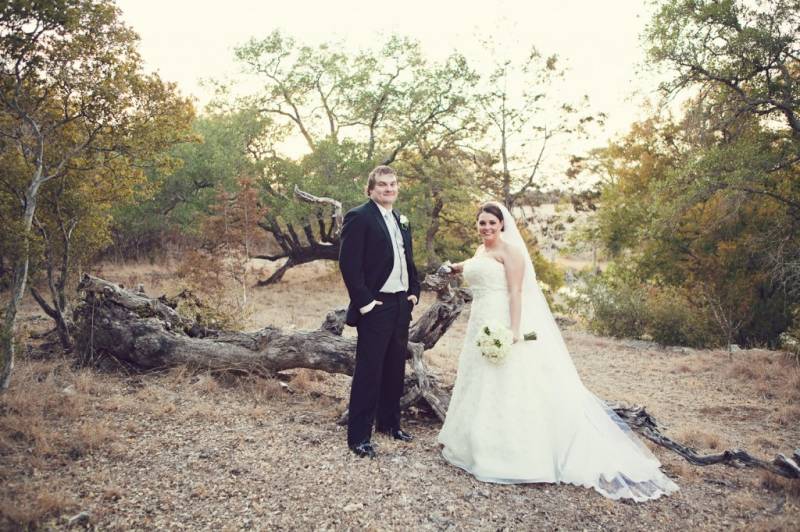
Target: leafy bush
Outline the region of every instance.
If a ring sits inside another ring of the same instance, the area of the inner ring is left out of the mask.
[[[612,267],[606,273],[599,275],[584,274],[582,277],[583,285],[578,291],[579,297],[572,303],[576,310],[586,318],[589,329],[600,335],[616,337],[641,337],[645,332],[645,317],[647,305],[647,295],[645,290],[624,278],[627,274]]]
[[[243,296],[242,286],[232,278],[226,265],[226,259],[219,254],[211,254],[200,251],[191,251],[186,253],[185,257],[178,269],[180,293],[175,297],[176,309],[180,314],[196,321],[200,326],[215,329],[237,329],[242,328],[253,309]]]
[[[645,318],[646,322],[645,331],[652,339],[662,345],[678,345],[696,347],[702,347],[720,344],[721,339],[712,317],[706,308],[692,304],[688,296],[684,291],[670,287],[660,287],[651,289],[647,301]]]
[[[708,309],[692,301],[688,294],[680,289],[649,284],[639,281],[631,271],[612,266],[605,273],[598,275],[583,275],[584,286],[579,290],[579,297],[573,300],[573,308],[585,317],[590,330],[604,336],[635,338],[649,338],[663,345],[683,345],[697,347],[716,345],[720,344],[720,334]]]

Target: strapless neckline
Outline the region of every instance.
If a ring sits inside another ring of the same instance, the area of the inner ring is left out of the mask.
[[[502,263],[488,255],[489,254],[481,254],[472,257],[472,260],[479,259],[483,259],[488,260],[501,266],[503,266],[503,263]]]

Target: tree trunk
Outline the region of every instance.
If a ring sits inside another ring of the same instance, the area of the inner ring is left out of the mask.
[[[440,226],[440,214],[444,206],[441,196],[435,190],[433,193],[434,201],[433,208],[430,214],[430,220],[428,229],[425,236],[425,243],[427,258],[427,271],[435,271],[436,267],[442,262],[439,257],[436,251],[436,239]]]
[[[73,346],[72,334],[73,326],[71,320],[68,316],[68,308],[65,300],[60,301],[53,296],[55,300],[53,307],[45,300],[44,296],[39,293],[37,289],[31,286],[30,292],[35,301],[39,304],[40,308],[55,322],[56,328],[60,343],[65,350],[71,350]],[[62,308],[58,305],[64,305]]]
[[[0,333],[0,392],[7,390],[14,365],[15,357],[15,348],[16,318],[18,307],[24,293],[28,270],[29,261],[27,239],[23,251],[24,255],[14,268],[14,275],[12,281],[12,295],[6,307],[2,329]]]
[[[746,467],[762,469],[783,477],[795,479],[800,478],[800,449],[796,449],[790,458],[780,453],[770,462],[753,457],[747,451],[739,449],[726,450],[718,454],[702,455],[692,448],[674,441],[662,434],[655,419],[642,407],[629,407],[613,406],[614,410],[630,427],[649,440],[676,453],[694,465],[703,466],[722,464],[737,468]]]
[[[41,165],[41,144],[40,147],[37,169],[26,192],[23,220],[23,231],[21,236],[23,243],[21,256],[17,258],[12,285],[12,295],[6,308],[2,329],[0,333],[0,394],[8,389],[15,359],[15,350],[14,339],[16,332],[16,321],[17,311],[25,290],[27,280],[30,258],[30,244],[29,239],[36,207],[36,201],[39,188],[45,180],[42,176],[43,169]]]

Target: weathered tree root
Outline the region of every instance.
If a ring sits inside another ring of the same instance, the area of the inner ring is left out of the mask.
[[[722,464],[738,468],[746,467],[763,469],[779,476],[794,479],[800,478],[800,449],[796,449],[791,458],[779,453],[771,463],[754,457],[745,450],[737,449],[726,450],[716,454],[701,455],[694,449],[674,441],[661,433],[655,419],[642,407],[635,406],[631,407],[613,406],[614,410],[627,425],[649,440],[676,453],[694,465],[703,466]]]
[[[313,331],[285,331],[271,326],[254,332],[222,331],[199,327],[197,323],[179,315],[166,299],[151,299],[140,292],[129,291],[107,281],[86,275],[79,286],[85,298],[74,310],[77,352],[87,363],[98,357],[109,356],[129,367],[145,370],[182,365],[211,371],[271,375],[284,370],[302,368],[352,375],[355,364],[356,339],[341,337],[344,326],[344,310],[331,311],[318,329]],[[433,347],[457,318],[471,297],[468,291],[451,288],[446,278],[428,274],[423,286],[437,292],[437,301],[412,325],[409,336],[408,353],[413,372],[407,380],[401,406],[405,408],[423,403],[441,420],[445,418],[450,398],[449,393],[441,388],[424,363],[424,351]],[[643,407],[615,406],[614,410],[627,425],[649,440],[678,454],[694,465],[722,464],[734,467],[760,468],[785,478],[800,479],[800,448],[790,457],[780,454],[771,462],[761,460],[740,449],[726,450],[719,454],[701,455],[694,449],[676,442],[661,433],[655,420]],[[346,412],[339,422],[346,421]]]

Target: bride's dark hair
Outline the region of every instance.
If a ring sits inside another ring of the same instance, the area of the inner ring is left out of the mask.
[[[485,212],[493,215],[499,219],[501,222],[505,221],[501,210],[498,205],[492,202],[487,202],[482,205],[476,215],[476,220],[479,218],[481,213]],[[504,223],[502,229],[501,227],[501,232],[505,230],[505,226]]]

